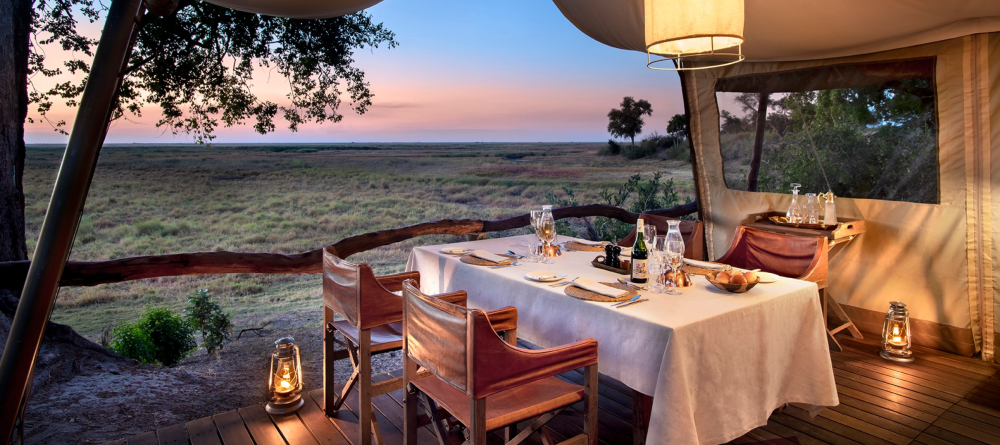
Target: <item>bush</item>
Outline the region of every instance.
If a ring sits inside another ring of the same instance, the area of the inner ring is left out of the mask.
[[[669,137],[659,135],[658,133],[654,132],[642,140],[638,145],[632,146],[627,146],[622,148],[622,155],[629,159],[639,159],[655,155],[659,149],[670,147],[673,143],[673,139]]]
[[[191,353],[197,346],[194,335],[194,331],[184,317],[165,308],[147,309],[135,324],[121,324],[112,330],[111,349],[115,352],[148,364],[157,362],[165,366],[174,366],[183,358]]]
[[[621,153],[622,149],[621,145],[613,140],[609,140],[607,146],[603,147],[598,151],[598,155],[617,155]]]
[[[200,289],[188,300],[191,305],[185,309],[189,321],[193,327],[201,332],[204,346],[209,354],[215,353],[216,349],[222,350],[223,341],[229,339],[232,332],[232,326],[230,314],[224,312],[220,306],[208,296],[208,290]]]
[[[123,356],[135,359],[144,364],[151,364],[155,362],[155,348],[147,332],[139,328],[137,323],[126,323],[115,326],[111,332],[110,349]]]

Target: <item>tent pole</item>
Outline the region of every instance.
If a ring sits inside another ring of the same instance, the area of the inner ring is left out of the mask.
[[[685,115],[688,120],[686,127],[687,138],[689,143],[689,147],[696,201],[698,207],[699,217],[703,222],[706,216],[705,201],[701,198],[701,185],[699,171],[699,162],[696,152],[692,135],[691,114],[691,108],[689,102],[689,98],[688,87],[686,77],[689,71],[677,71],[682,92],[682,99]],[[708,237],[702,237],[703,251],[706,255],[709,250],[707,244]],[[697,260],[709,259],[713,258],[700,258]],[[679,67],[676,62],[674,67]]]
[[[47,322],[54,304],[60,278],[73,243],[98,157],[108,127],[111,108],[118,89],[121,70],[126,57],[133,45],[133,34],[142,5],[142,0],[112,0],[92,65],[92,70],[84,90],[32,259],[31,263],[0,363],[0,441],[7,441],[11,436],[22,398],[28,385]]]

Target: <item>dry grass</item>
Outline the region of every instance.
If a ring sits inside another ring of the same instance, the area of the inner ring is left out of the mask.
[[[108,146],[103,151],[71,258],[91,261],[145,255],[214,250],[294,253],[310,250],[360,233],[446,218],[496,219],[512,216],[546,203],[545,193],[569,186],[583,204],[600,202],[599,190],[616,186],[636,172],[664,171],[677,179],[683,192],[692,193],[690,165],[670,160],[628,160],[595,155],[601,144],[345,144],[338,146]],[[226,309],[234,310],[236,323],[266,314],[315,310],[316,318],[302,320],[302,326],[319,325],[320,276],[260,275],[231,275],[171,277],[82,288],[62,288],[53,318],[96,340],[104,327],[123,321],[133,321],[147,305],[182,309],[188,296],[199,288],[208,288]],[[29,250],[33,248],[62,153],[60,147],[29,147],[25,178]],[[372,264],[379,273],[401,272],[412,246],[449,242],[455,237],[434,236],[413,240],[356,255],[351,259]]]

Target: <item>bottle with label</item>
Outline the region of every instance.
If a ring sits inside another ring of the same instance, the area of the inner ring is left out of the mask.
[[[635,241],[631,253],[631,281],[634,283],[647,283],[647,265],[648,251],[643,234],[644,220],[640,219],[637,222]]]

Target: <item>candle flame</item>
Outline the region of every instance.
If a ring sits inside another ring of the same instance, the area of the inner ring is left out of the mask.
[[[893,329],[892,335],[897,336],[901,335],[900,334],[900,331],[899,326],[894,326]]]
[[[279,385],[281,388],[281,389],[285,390],[290,389],[291,386],[287,380],[282,380]]]

